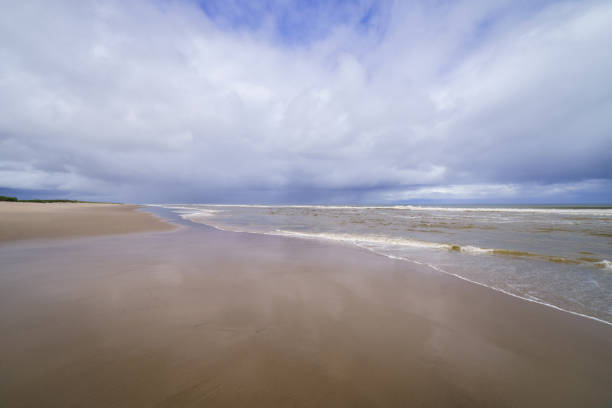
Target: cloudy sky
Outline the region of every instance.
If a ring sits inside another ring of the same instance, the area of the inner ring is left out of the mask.
[[[348,203],[473,202],[612,203],[612,1],[592,1],[484,0],[462,1],[431,0],[415,1],[199,1],[177,0],[94,1],[0,0],[0,193],[29,197],[67,197],[132,202]]]

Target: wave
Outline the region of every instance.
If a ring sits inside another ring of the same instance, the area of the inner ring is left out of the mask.
[[[353,243],[368,243],[379,244],[396,245],[409,246],[417,248],[444,249],[452,250],[453,245],[400,238],[393,238],[381,236],[369,236],[348,234],[332,233],[310,233],[281,230],[275,230],[275,235],[279,235],[306,238],[323,239]]]
[[[564,257],[544,255],[535,253],[507,249],[489,248],[485,248],[469,245],[464,245],[423,241],[403,238],[396,238],[381,236],[362,235],[327,233],[310,233],[279,230],[275,230],[276,235],[329,240],[352,243],[360,246],[377,245],[384,245],[431,249],[438,249],[476,255],[483,254],[516,257],[521,257],[557,263],[574,264],[582,264],[593,265],[599,267],[608,268],[612,267],[612,263],[594,258],[585,259],[587,258],[573,259]]]
[[[412,205],[391,205],[387,206],[381,205],[368,206],[334,205],[275,205],[253,204],[194,204],[189,207],[189,204],[178,204],[187,208],[197,208],[201,206],[210,207],[247,208],[286,208],[309,209],[345,209],[356,210],[373,209],[396,210],[425,211],[452,212],[480,212],[523,213],[557,214],[566,215],[582,215],[612,217],[612,207],[583,208],[579,207],[568,208],[568,207],[493,207],[468,207]],[[146,204],[152,206],[158,206],[168,208],[176,204]]]
[[[608,216],[612,217],[612,208],[575,208],[553,207],[539,208],[541,207],[452,207],[414,206],[409,205],[405,206],[395,206],[391,208],[404,209],[415,211],[429,211],[452,212],[490,212],[513,213],[531,213],[550,214],[573,215]]]
[[[597,262],[594,263],[603,269],[608,270],[612,270],[612,261],[606,260],[604,258],[604,260]]]
[[[179,210],[173,212],[179,215],[181,218],[193,221],[200,217],[209,217],[223,211],[221,210],[213,210],[183,205],[166,205],[146,204],[149,206],[156,207],[160,207],[173,210]]]

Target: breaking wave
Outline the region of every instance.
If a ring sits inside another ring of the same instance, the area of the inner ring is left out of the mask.
[[[330,233],[311,233],[276,230],[274,235],[279,235],[315,239],[323,239],[356,244],[360,246],[377,245],[399,246],[416,248],[435,249],[459,252],[474,255],[480,255],[482,254],[515,257],[521,257],[557,263],[574,264],[583,264],[606,268],[612,268],[612,263],[606,260],[600,260],[595,258],[587,259],[583,258],[577,259],[556,256],[552,256],[528,252],[515,250],[492,248],[483,248],[475,246],[444,243],[431,242],[402,238],[394,238],[390,237],[346,234]]]

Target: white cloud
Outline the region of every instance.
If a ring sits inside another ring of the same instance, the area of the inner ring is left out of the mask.
[[[612,184],[609,180],[602,180],[597,179],[576,182],[545,184],[539,183],[509,183],[453,185],[418,187],[405,190],[397,190],[384,192],[369,198],[374,201],[393,202],[419,200],[466,201],[470,200],[492,202],[523,202],[527,196],[532,202],[561,203],[582,197],[601,194],[602,191],[610,191]]]
[[[187,2],[11,2],[0,19],[0,188],[60,189],[88,194],[104,194],[122,200],[178,199],[209,200],[213,192],[248,191],[256,201],[261,190],[287,191],[286,200],[294,190],[374,190],[405,191],[404,199],[425,194],[434,197],[481,197],[483,191],[505,197],[524,183],[564,184],[612,177],[612,83],[608,78],[612,68],[612,5],[606,1],[562,2],[527,10],[508,2],[464,2],[440,5],[396,3],[390,11],[385,30],[359,30],[342,23],[320,38],[301,44],[283,44],[265,24],[254,30],[219,27],[195,5]]]

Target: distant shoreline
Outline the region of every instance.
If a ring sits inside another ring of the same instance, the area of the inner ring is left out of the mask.
[[[87,201],[67,199],[20,199],[16,197],[12,196],[0,196],[0,202],[11,202],[34,203],[85,203],[108,204],[121,204],[119,203],[104,202],[92,201]]]

